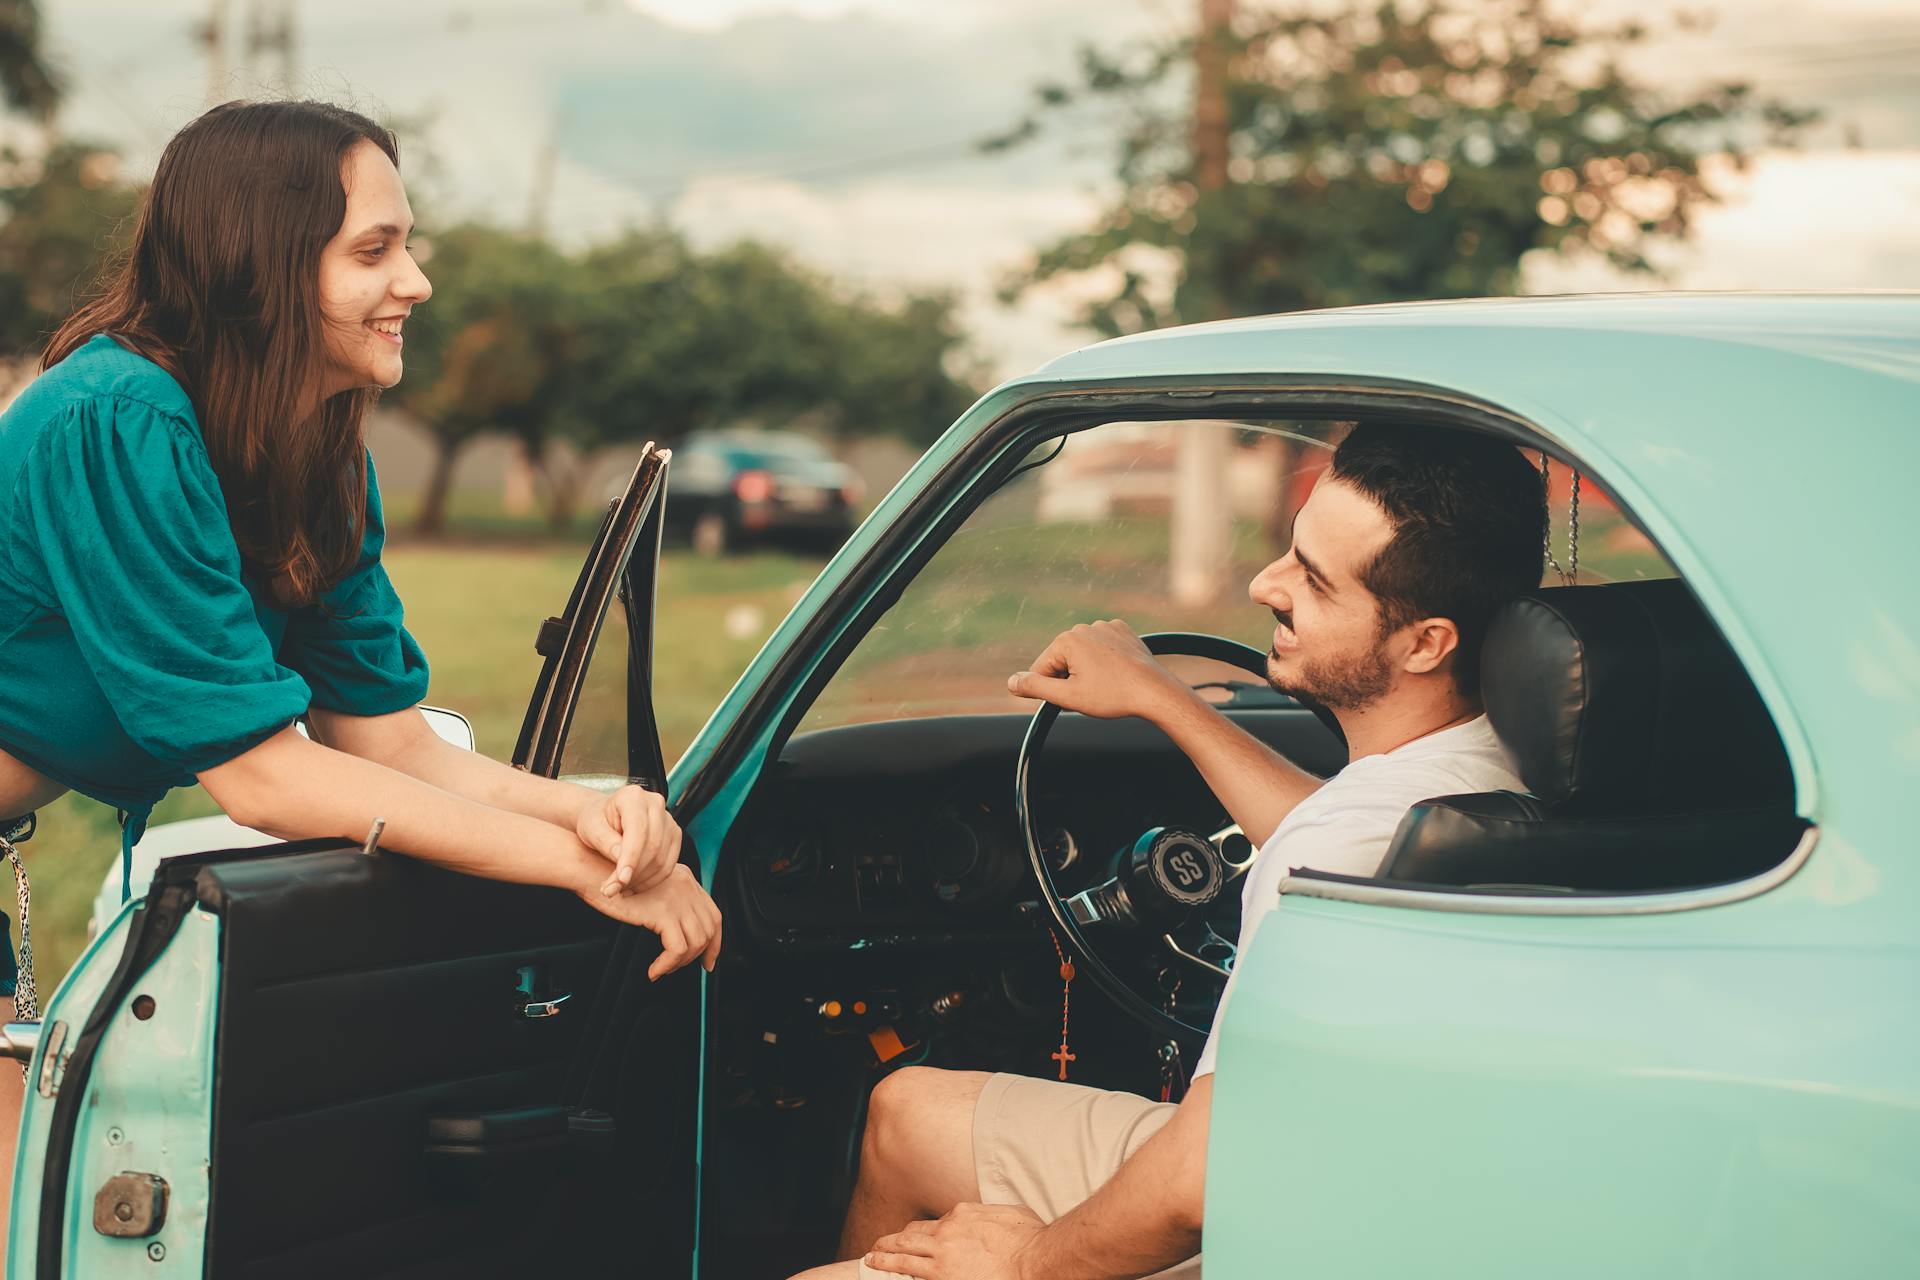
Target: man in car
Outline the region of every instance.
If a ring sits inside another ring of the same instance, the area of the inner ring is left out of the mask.
[[[1362,876],[1376,875],[1396,827],[1412,805],[1438,795],[1524,788],[1480,707],[1478,657],[1486,626],[1501,603],[1539,584],[1546,518],[1541,477],[1515,447],[1487,437],[1430,428],[1361,425],[1344,440],[1296,519],[1292,549],[1253,578],[1248,594],[1276,618],[1267,675],[1274,688],[1331,710],[1348,739],[1349,764],[1325,782],[1301,770],[1237,727],[1157,663],[1122,621],[1094,622],[1061,634],[1008,688],[1096,718],[1140,717],[1160,726],[1188,756],[1261,854],[1245,882],[1241,947],[1248,945],[1278,898],[1278,880],[1294,866]],[[859,1179],[842,1234],[842,1257],[858,1260],[857,1272],[977,1280],[1198,1274],[1210,1097],[1219,1017],[1179,1105],[1065,1083],[1007,1075],[907,1067],[875,1087],[863,1142]],[[852,1261],[811,1275],[852,1275]]]

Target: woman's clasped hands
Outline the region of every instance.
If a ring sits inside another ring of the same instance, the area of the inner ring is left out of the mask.
[[[648,969],[649,979],[657,979],[698,957],[711,972],[721,945],[721,914],[692,871],[679,862],[683,834],[660,794],[629,784],[582,809],[575,827],[580,841],[613,864],[607,879],[593,891],[579,895],[603,914],[623,923],[645,928],[659,935],[663,951]]]

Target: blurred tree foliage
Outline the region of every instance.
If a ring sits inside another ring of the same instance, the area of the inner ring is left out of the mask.
[[[435,238],[427,270],[436,291],[409,331],[408,376],[392,396],[421,419],[440,447],[439,461],[419,517],[422,530],[439,529],[458,453],[482,433],[516,436],[545,474],[554,523],[566,525],[583,482],[605,450],[646,439],[672,442],[696,428],[745,420],[798,419],[829,435],[893,434],[928,441],[972,398],[952,297],[915,295],[893,305],[845,292],[767,247],[747,242],[704,254],[667,229],[640,229],[572,256],[525,236],[483,226],[464,226]]]
[[[138,191],[121,178],[118,158],[111,150],[75,141],[57,141],[50,126],[64,86],[41,54],[41,16],[36,0],[0,0],[0,104],[47,127],[47,147],[25,151],[8,143],[0,153],[0,313],[0,352],[23,355],[35,348],[70,311],[110,254],[124,245]]]
[[[1550,13],[1543,0],[1435,0],[1347,10],[1250,4],[1218,39],[1227,54],[1228,180],[1223,189],[1203,192],[1196,183],[1189,81],[1199,40],[1161,40],[1111,52],[1084,50],[1078,84],[1040,86],[1034,113],[988,148],[1018,145],[1060,112],[1105,111],[1118,115],[1120,195],[1091,228],[1042,248],[1032,266],[1007,282],[1008,296],[1051,278],[1104,269],[1117,281],[1085,305],[1081,320],[1111,335],[1187,320],[1407,299],[1511,293],[1524,255],[1534,249],[1594,254],[1629,272],[1652,272],[1651,243],[1685,238],[1694,212],[1714,197],[1702,175],[1702,157],[1718,152],[1741,164],[1754,146],[1788,142],[1813,113],[1756,97],[1741,83],[1716,83],[1677,96],[1639,82],[1621,68],[1620,57],[1649,35],[1641,23],[1591,24]],[[1156,261],[1141,249],[1171,251],[1172,265]]]
[[[0,98],[10,110],[22,112],[42,122],[50,118],[58,102],[62,86],[59,78],[43,60],[40,47],[41,19],[37,0],[0,0]]]
[[[45,157],[23,157],[8,149],[0,150],[0,316],[0,351],[16,355],[31,354],[74,308],[107,263],[126,246],[139,196],[138,189],[121,177],[118,156],[106,149],[70,142],[56,145]]]
[[[482,435],[502,432],[528,441],[544,439],[553,400],[584,320],[575,304],[587,292],[579,265],[546,243],[488,227],[460,226],[433,239],[431,259],[423,264],[435,291],[407,329],[406,377],[387,397],[411,412],[434,439],[438,451],[420,511],[419,525],[429,531],[441,528],[454,471],[462,450]]]

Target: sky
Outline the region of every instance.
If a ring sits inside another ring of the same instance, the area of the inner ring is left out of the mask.
[[[801,259],[881,294],[920,287],[959,292],[979,352],[994,373],[1010,377],[1090,339],[1067,324],[1069,290],[1035,294],[1011,309],[995,299],[995,285],[1037,245],[1085,223],[1111,191],[1098,132],[1054,138],[1009,153],[982,155],[973,144],[1019,118],[1035,82],[1071,77],[1078,47],[1181,28],[1194,0],[395,0],[291,0],[297,36],[295,89],[364,108],[399,124],[410,194],[427,222],[477,216],[520,227],[535,222],[576,244],[642,220],[666,219],[703,244],[750,236],[785,245]],[[1920,287],[1920,5],[1913,0],[1721,0],[1711,32],[1654,41],[1635,69],[1679,86],[1704,75],[1747,75],[1762,89],[1824,106],[1831,118],[1800,153],[1763,156],[1748,174],[1722,176],[1723,204],[1701,217],[1693,243],[1664,259],[1672,286],[1714,288]],[[168,135],[204,108],[214,90],[207,51],[193,34],[213,0],[41,0],[51,53],[73,84],[61,128],[122,146],[133,169],[148,171]],[[1536,259],[1525,276],[1532,291],[1646,286],[1583,265]],[[1585,0],[1585,14],[1665,18],[1676,6],[1651,0]],[[273,90],[272,82],[234,70],[235,49],[219,97]],[[251,0],[226,0],[238,28]]]

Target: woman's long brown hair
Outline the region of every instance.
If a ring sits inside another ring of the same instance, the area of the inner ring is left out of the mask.
[[[306,605],[354,568],[364,533],[366,478],[362,425],[377,392],[363,388],[337,394],[311,409],[326,367],[325,325],[318,290],[320,253],[342,225],[347,203],[341,168],[350,149],[370,141],[398,164],[393,134],[360,114],[322,103],[292,102],[224,103],[189,123],[167,144],[139,213],[130,248],[99,294],[58,328],[43,352],[42,369],[56,365],[93,336],[105,332],[162,367],[181,384],[194,406],[211,464],[220,481],[237,545],[246,563],[270,581],[282,606]]]

